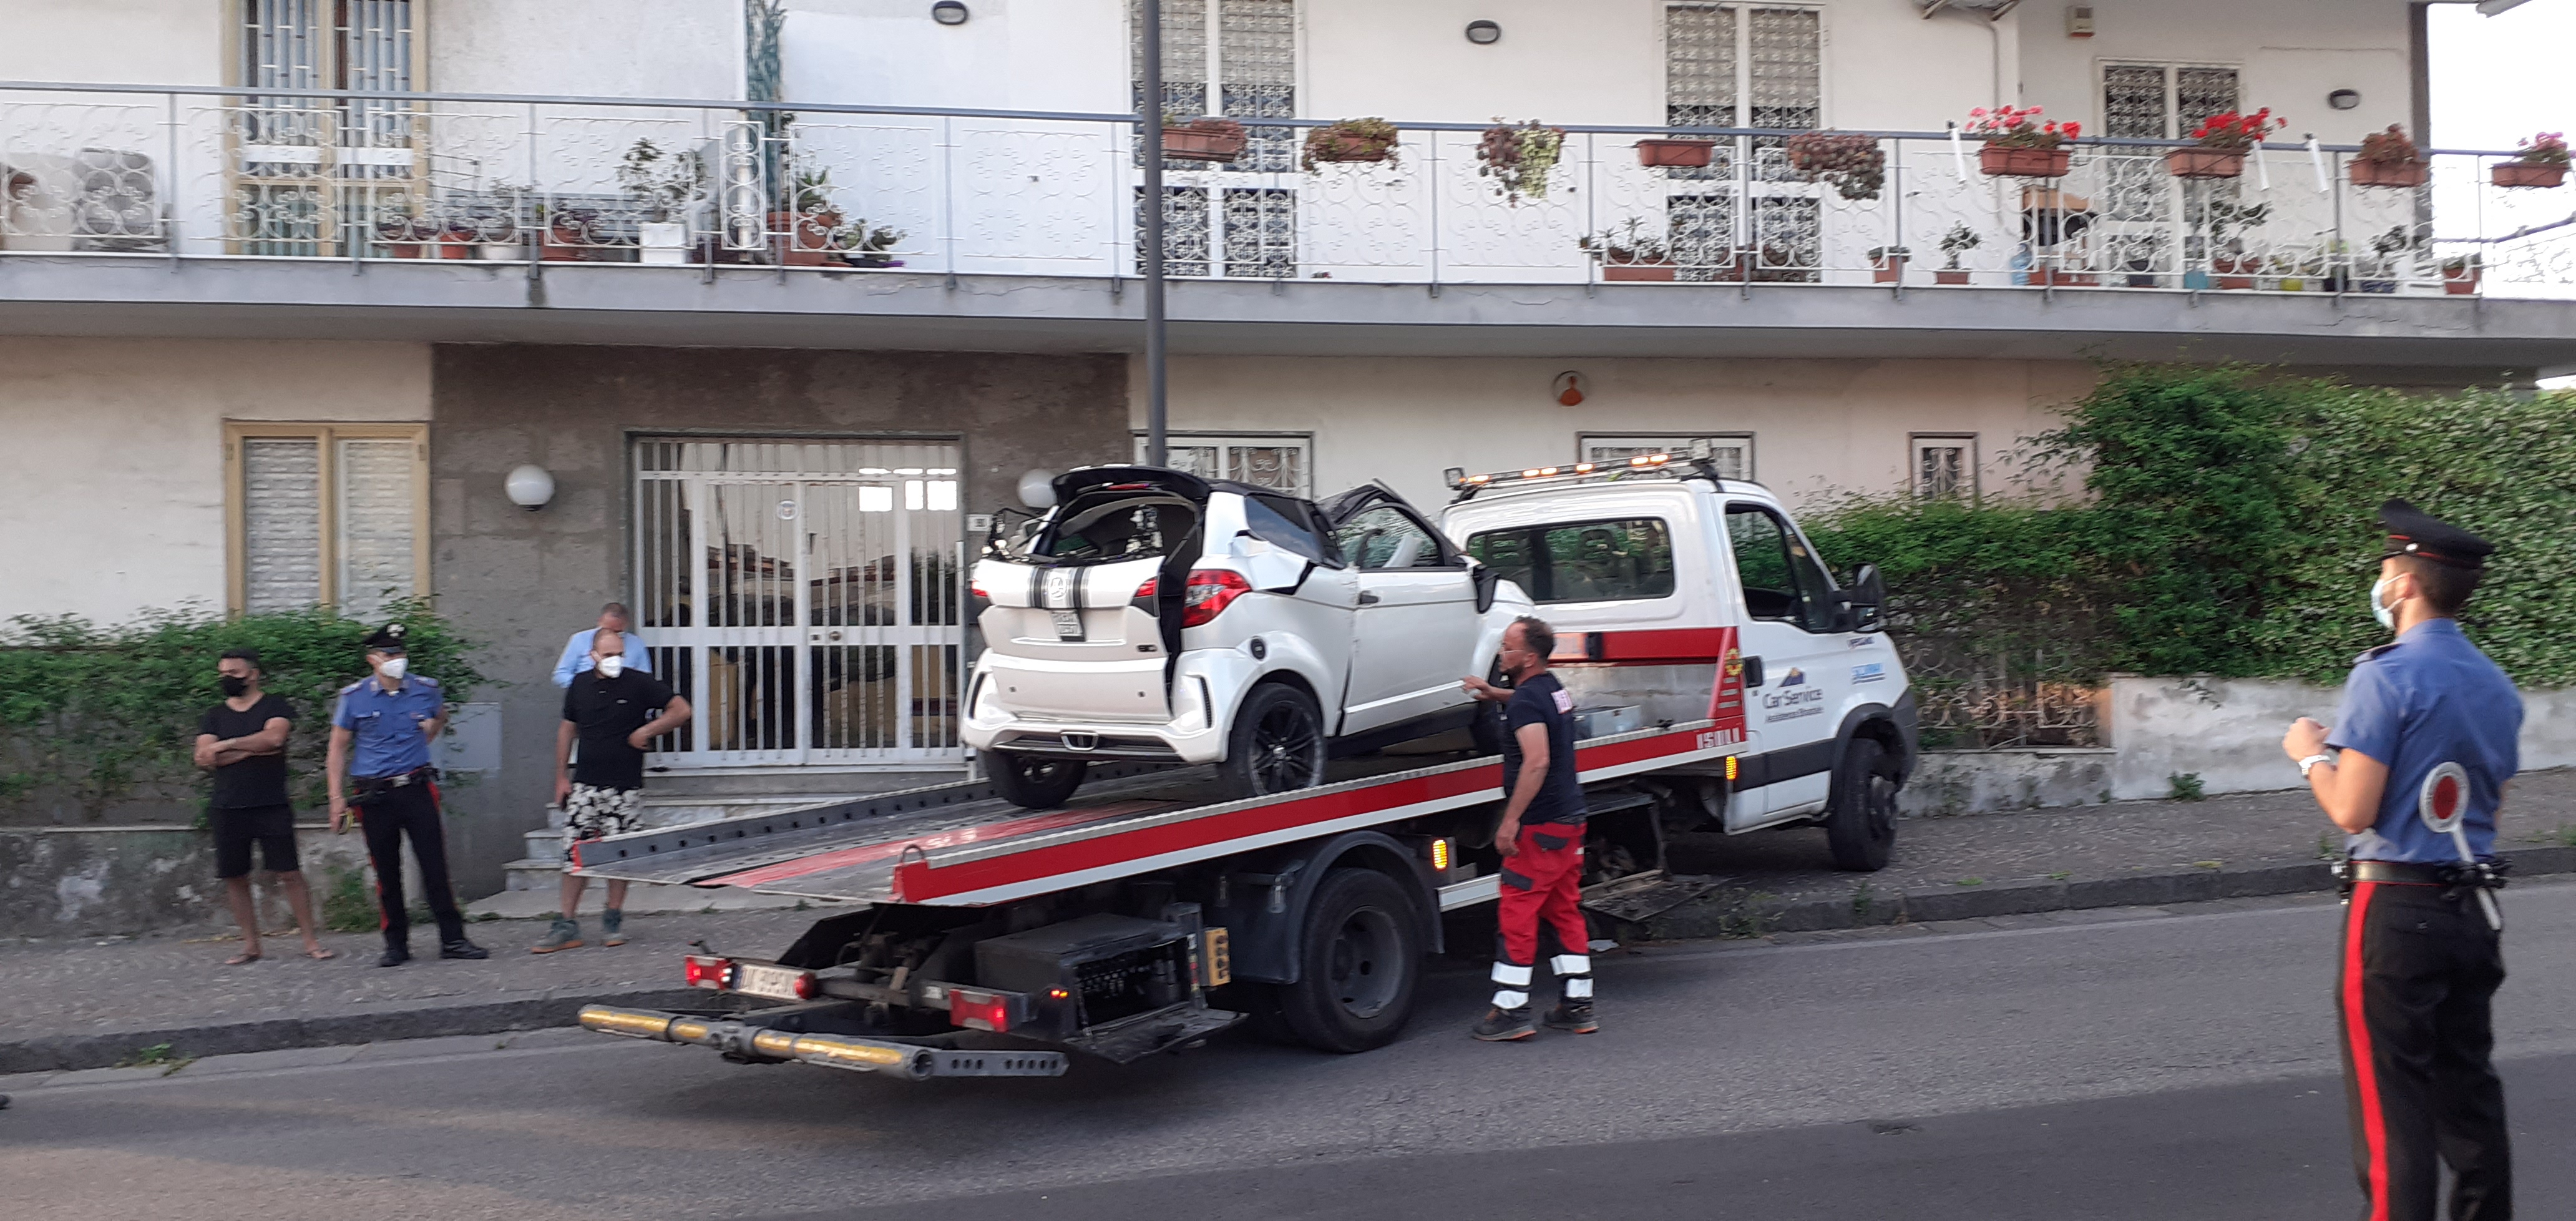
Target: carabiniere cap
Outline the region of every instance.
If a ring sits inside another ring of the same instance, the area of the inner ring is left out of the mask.
[[[405,648],[406,625],[396,622],[384,625],[366,638],[363,643],[368,650],[392,649],[400,650]]]
[[[2410,556],[2469,570],[2482,570],[2487,557],[2495,551],[2494,545],[2476,535],[2432,517],[2403,499],[2390,499],[2379,510],[2379,520],[2388,537],[2383,559]]]

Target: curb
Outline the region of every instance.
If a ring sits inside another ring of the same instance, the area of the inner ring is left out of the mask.
[[[2129,874],[1926,887],[1878,893],[1859,880],[1848,897],[1787,902],[1742,886],[1719,890],[1622,928],[1633,935],[1655,941],[1757,937],[1777,932],[1806,932],[2125,906],[2150,906],[2335,890],[2336,883],[2327,864],[2311,860],[2263,862],[2145,874]],[[2552,846],[2500,853],[2516,879],[2576,873],[2576,847]]]
[[[335,1014],[93,1034],[47,1036],[0,1043],[0,1073],[68,1071],[112,1066],[141,1049],[168,1043],[174,1056],[198,1057],[443,1036],[485,1034],[572,1025],[583,1005],[599,1003],[647,1008],[708,1008],[709,995],[704,990],[657,988],[622,992],[569,995],[546,993],[464,1003],[425,1001]]]

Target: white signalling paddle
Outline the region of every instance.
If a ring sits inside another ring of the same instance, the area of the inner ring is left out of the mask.
[[[2479,871],[2479,863],[2468,841],[2463,824],[2469,781],[2463,767],[2454,760],[2437,765],[2425,778],[2419,793],[2419,814],[2424,823],[2438,834],[2447,834],[2452,838],[2462,863],[2474,871]],[[2475,889],[2483,913],[2492,930],[2500,932],[2503,926],[2500,909],[2490,888],[2478,885]]]

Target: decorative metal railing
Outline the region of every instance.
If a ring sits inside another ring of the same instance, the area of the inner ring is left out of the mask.
[[[1802,173],[1790,131],[1568,126],[1553,169],[1512,179],[1480,173],[1478,126],[1405,123],[1391,159],[1297,167],[1296,145],[1319,121],[1262,118],[1235,162],[1166,161],[1167,264],[1174,276],[1434,284],[1645,282],[2564,296],[2576,282],[2576,190],[2498,185],[2502,151],[2436,150],[2417,185],[2356,185],[2351,146],[2267,144],[2232,178],[2177,177],[2163,141],[2080,141],[2053,177],[1985,174],[1976,142],[1938,133],[1865,133],[1831,172]],[[1108,277],[1136,275],[1141,186],[1134,125],[1126,115],[878,108],[806,104],[269,90],[254,97],[189,87],[0,84],[0,252],[194,258],[541,261]]]

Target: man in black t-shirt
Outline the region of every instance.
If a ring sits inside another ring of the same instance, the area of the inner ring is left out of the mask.
[[[214,775],[209,809],[219,877],[225,882],[228,905],[241,930],[244,948],[224,965],[245,965],[263,956],[250,874],[253,844],[259,846],[262,865],[278,877],[297,920],[307,956],[317,960],[335,956],[318,942],[310,895],[300,872],[287,787],[285,752],[294,712],[285,699],[261,691],[257,651],[240,648],[223,653],[217,669],[225,699],[202,714],[194,751],[195,763]]]
[[[1506,628],[1496,662],[1514,686],[1503,689],[1471,676],[1463,684],[1476,698],[1504,704],[1503,778],[1507,804],[1495,835],[1495,848],[1503,855],[1498,903],[1501,947],[1491,976],[1497,985],[1490,1013],[1470,1033],[1485,1041],[1512,1041],[1532,1036],[1529,995],[1543,927],[1554,929],[1559,945],[1550,965],[1561,983],[1561,1002],[1546,1015],[1547,1025],[1580,1033],[1595,1033],[1587,922],[1579,907],[1586,808],[1577,775],[1572,697],[1547,669],[1555,634],[1545,621],[1524,615]]]
[[[689,720],[691,707],[651,674],[625,668],[623,637],[595,632],[590,654],[591,668],[576,674],[566,692],[558,735],[555,798],[567,817],[565,862],[560,911],[549,933],[531,952],[551,953],[583,945],[575,912],[587,879],[575,873],[577,844],[641,828],[644,751],[652,739]],[[610,880],[602,916],[603,946],[623,945],[622,909],[628,885],[624,880]]]

